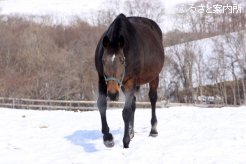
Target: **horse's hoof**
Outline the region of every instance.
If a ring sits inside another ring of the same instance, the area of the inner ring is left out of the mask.
[[[109,148],[112,148],[114,145],[114,141],[113,137],[111,133],[108,134],[103,136],[104,145]]]
[[[124,144],[124,148],[129,148],[129,144]]]
[[[123,138],[123,144],[124,148],[129,148],[130,141],[131,139],[130,140],[130,135],[126,136]]]
[[[158,136],[158,132],[155,130],[151,130],[150,134],[148,135],[152,137],[157,137]]]
[[[114,146],[114,141],[112,140],[110,141],[104,141],[104,145],[109,148],[115,147]]]

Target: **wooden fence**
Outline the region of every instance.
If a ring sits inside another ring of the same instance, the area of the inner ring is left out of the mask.
[[[25,109],[44,110],[61,110],[80,111],[91,111],[96,110],[98,109],[96,103],[96,101],[77,101],[57,100],[46,100],[32,99],[12,98],[6,98],[0,97],[0,107],[14,108],[19,109]],[[109,109],[116,108],[123,108],[124,104],[124,102],[113,102],[109,101],[108,104]],[[148,102],[137,102],[136,105],[140,108],[145,108],[150,107],[150,103]],[[157,102],[156,106],[160,108],[160,107],[164,107],[164,102]]]
[[[91,111],[98,110],[97,106],[96,101],[79,101],[59,100],[45,100],[33,99],[13,98],[6,98],[0,97],[0,107],[12,108],[21,109],[45,110],[58,110],[79,111]],[[156,107],[159,108],[167,107],[182,106],[195,106],[203,108],[215,108],[213,107],[220,108],[225,106],[225,105],[217,104],[193,104],[173,103],[168,103],[165,101],[159,101],[161,102],[157,102]],[[108,101],[108,109],[123,108],[124,104],[124,102],[116,102]],[[136,102],[137,109],[138,108],[150,108],[150,102]],[[236,107],[233,105],[226,105],[227,107]]]

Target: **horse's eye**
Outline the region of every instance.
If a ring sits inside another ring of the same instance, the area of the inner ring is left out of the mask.
[[[122,65],[123,64],[125,63],[125,57],[120,57],[120,61]]]

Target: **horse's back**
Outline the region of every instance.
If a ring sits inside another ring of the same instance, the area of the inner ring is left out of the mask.
[[[128,17],[128,19],[131,23],[136,25],[139,26],[139,25],[141,26],[145,26],[151,29],[152,31],[153,29],[153,33],[157,35],[159,38],[161,42],[162,40],[162,32],[160,28],[157,23],[150,19],[142,17]]]

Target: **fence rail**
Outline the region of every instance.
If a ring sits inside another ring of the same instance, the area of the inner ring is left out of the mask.
[[[0,97],[0,107],[12,108],[21,109],[45,110],[58,110],[79,111],[91,111],[98,110],[96,103],[96,101],[80,101],[60,100],[48,100],[32,99],[14,98],[10,98]],[[182,105],[189,106],[195,106],[203,108],[214,108],[212,107],[220,108],[226,106],[222,104],[193,104],[173,103],[168,103],[165,101],[161,101],[156,103],[156,107],[159,108],[167,107],[180,106],[184,106]],[[108,104],[109,109],[122,108],[123,108],[124,104],[124,102],[119,102],[109,101]],[[138,108],[150,108],[150,102],[136,102],[137,109]],[[231,107],[236,107],[233,105],[225,105],[228,107],[233,106]]]
[[[79,101],[59,100],[48,100],[30,99],[14,98],[10,98],[0,97],[0,107],[14,108],[21,109],[28,109],[47,110],[61,110],[80,111],[90,111],[97,110],[97,108],[96,101]],[[122,107],[124,106],[124,102],[113,102],[109,101],[108,104],[109,107]],[[150,107],[150,103],[148,102],[137,102],[136,104],[138,108],[139,107],[143,108]],[[157,102],[156,106],[159,107],[163,107],[165,103],[161,102]]]

